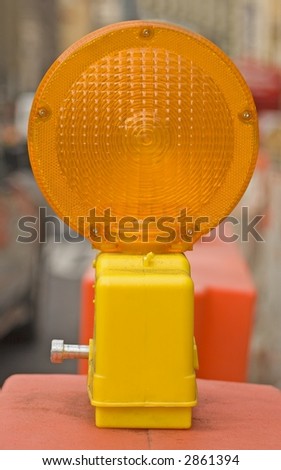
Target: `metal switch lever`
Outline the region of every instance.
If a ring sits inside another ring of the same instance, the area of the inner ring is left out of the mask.
[[[89,354],[89,346],[85,345],[64,344],[64,340],[58,339],[53,339],[51,345],[51,351],[50,358],[52,363],[62,363],[66,359],[83,359],[83,358],[87,359]]]

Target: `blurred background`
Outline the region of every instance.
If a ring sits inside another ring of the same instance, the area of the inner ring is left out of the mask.
[[[76,372],[77,363],[70,361],[56,367],[49,362],[50,341],[54,338],[64,338],[66,342],[75,343],[79,342],[79,318],[81,306],[81,282],[95,255],[88,242],[78,237],[71,244],[60,237],[68,229],[57,221],[38,189],[29,166],[26,138],[28,117],[31,103],[38,84],[49,67],[62,51],[82,36],[109,23],[133,19],[158,19],[180,24],[210,39],[225,51],[235,62],[251,88],[259,112],[260,132],[260,149],[257,167],[251,183],[235,214],[239,217],[241,205],[249,206],[251,216],[264,215],[258,227],[265,242],[258,242],[251,237],[248,242],[239,242],[239,248],[248,265],[257,290],[257,301],[251,346],[248,381],[272,384],[281,388],[281,187],[281,0],[25,0],[0,0],[0,241],[0,387],[7,376],[15,373]],[[23,216],[29,216],[33,228],[40,224],[40,239],[30,243],[18,243],[17,238],[21,232],[17,221]],[[44,210],[38,222],[39,207]]]

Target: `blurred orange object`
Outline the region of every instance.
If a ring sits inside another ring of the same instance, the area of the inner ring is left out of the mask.
[[[188,252],[187,256],[191,265],[195,288],[195,336],[197,344],[199,357],[199,370],[196,375],[200,378],[233,381],[247,381],[249,350],[255,309],[256,291],[248,267],[239,250],[237,244],[223,242],[216,238],[212,243],[198,242],[193,252]],[[94,289],[94,270],[91,268],[86,271],[82,281],[81,292],[80,343],[87,344],[92,336],[94,316]],[[87,361],[80,360],[78,369],[81,374],[87,373]]]

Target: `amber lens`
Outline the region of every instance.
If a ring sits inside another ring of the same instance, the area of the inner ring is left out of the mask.
[[[168,24],[136,21],[114,25],[94,32],[72,46],[55,62],[42,81],[36,94],[30,119],[29,136],[30,157],[35,176],[45,196],[59,216],[68,218],[72,228],[89,237],[89,223],[83,223],[94,208],[99,215],[109,208],[117,221],[124,216],[130,216],[140,223],[151,215],[158,221],[163,215],[176,220],[184,208],[190,220],[191,244],[231,212],[247,187],[255,165],[258,143],[257,116],[251,93],[234,64],[213,44],[201,37],[185,30]],[[160,251],[181,251],[191,245],[181,241],[178,223],[168,222],[176,231],[176,238],[163,244]],[[126,250],[118,239],[110,249],[115,251]],[[109,245],[103,232],[100,248],[108,251]],[[156,222],[153,226],[154,236],[159,230]],[[203,217],[207,219],[198,225],[198,220]]]

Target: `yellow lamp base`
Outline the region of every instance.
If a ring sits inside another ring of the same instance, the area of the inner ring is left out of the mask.
[[[95,301],[95,339],[90,341],[88,387],[91,404],[96,408],[96,425],[100,427],[155,428],[189,428],[191,424],[191,411],[197,400],[195,370],[198,360],[193,334],[193,283],[190,276],[189,263],[183,254],[154,255],[102,254],[98,256],[96,264]]]

